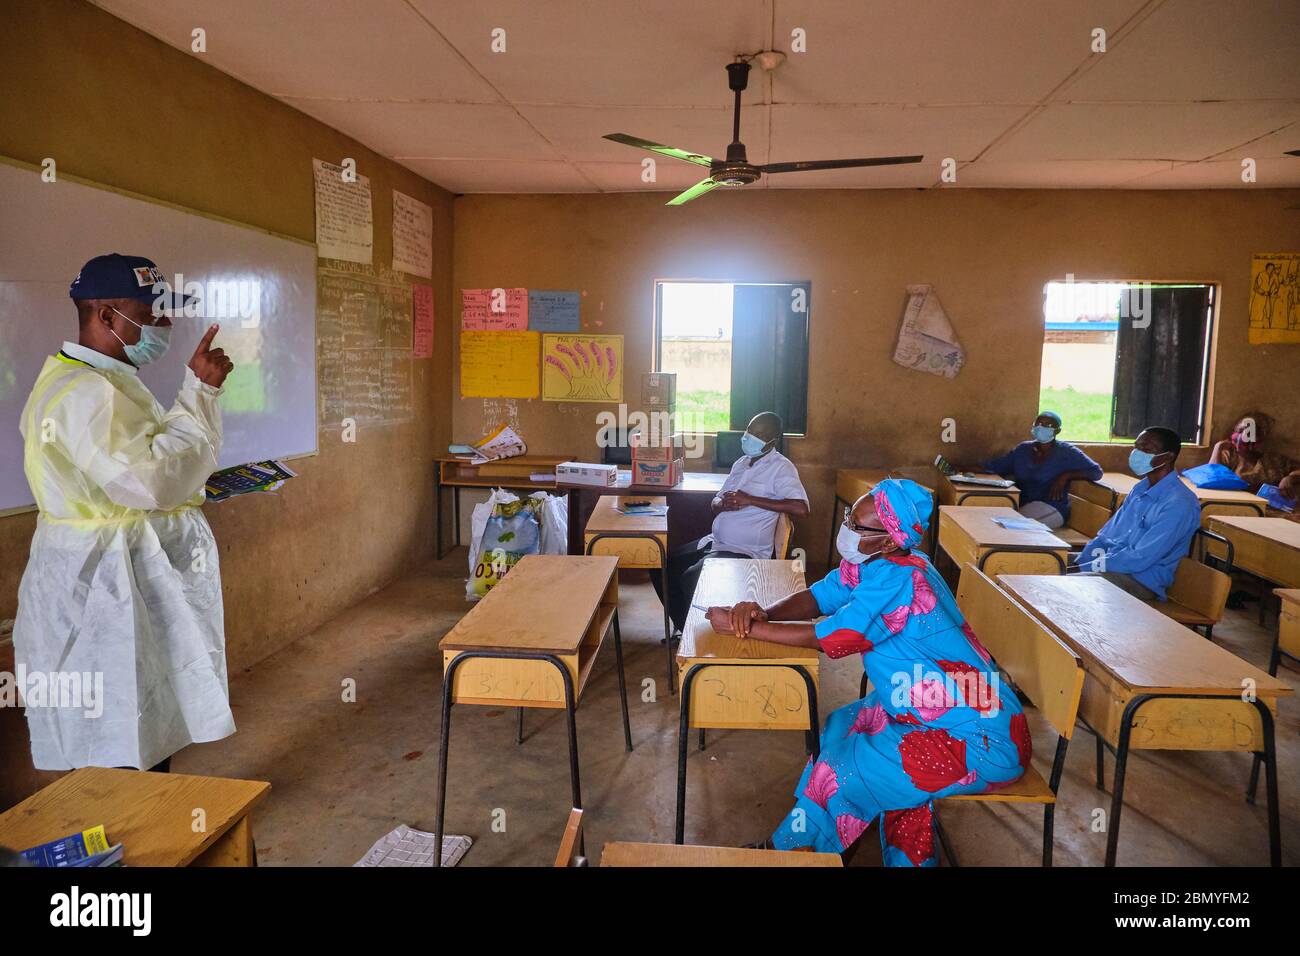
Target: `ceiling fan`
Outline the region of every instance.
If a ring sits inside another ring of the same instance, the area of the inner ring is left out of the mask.
[[[741,95],[747,87],[750,62],[738,61],[727,65],[729,87],[734,93],[733,139],[727,146],[726,160],[718,160],[706,155],[664,145],[622,133],[606,134],[606,139],[710,168],[710,175],[671,200],[666,205],[681,205],[703,195],[718,186],[742,186],[757,181],[762,174],[917,163],[924,158],[919,155],[772,163],[757,165],[748,162],[745,146],[739,139],[740,127]]]

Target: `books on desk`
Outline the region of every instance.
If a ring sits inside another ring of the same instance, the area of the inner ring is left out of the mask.
[[[59,868],[70,867],[89,868],[122,865],[123,844],[109,845],[103,824],[23,851],[22,856],[34,866]]]
[[[524,455],[527,451],[527,445],[519,434],[507,424],[502,424],[486,436],[470,445],[456,444],[447,446],[449,453],[455,455],[461,460],[475,464]]]
[[[1014,484],[1013,480],[983,476],[977,476],[957,471],[942,455],[937,455],[934,463],[936,468],[952,481],[967,484],[1001,488],[1012,488]]]

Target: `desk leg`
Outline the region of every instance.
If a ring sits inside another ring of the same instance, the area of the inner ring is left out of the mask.
[[[454,657],[444,672],[442,719],[440,731],[435,818],[435,867],[441,867],[441,850],[443,842],[451,708],[455,674],[461,663],[472,658],[521,659],[541,660],[551,663],[560,674],[564,686],[569,748],[572,807],[582,809],[576,726],[576,695],[572,676],[559,658],[549,654],[512,654],[508,653],[465,651]],[[585,852],[585,847],[580,845],[580,852]]]
[[[442,484],[440,478],[440,464],[435,462],[433,483],[434,497],[434,506],[435,554],[439,561],[446,555],[442,547],[443,532],[442,511]]]
[[[618,611],[616,607],[613,617],[613,630],[619,685],[619,690],[626,751],[631,753],[633,748],[630,729],[628,703]]]
[[[836,493],[832,505],[827,557],[827,572],[836,565],[833,561],[836,547],[836,540],[838,533],[838,527],[840,523],[839,512],[842,499]]]
[[[1135,696],[1126,706],[1123,714],[1116,751],[1116,764],[1112,798],[1112,807],[1108,825],[1108,836],[1105,866],[1115,866],[1124,780],[1133,720],[1137,711],[1144,703],[1155,698],[1178,699],[1223,699],[1217,695],[1177,694],[1151,694]],[[1270,866],[1281,867],[1280,811],[1278,804],[1274,721],[1266,703],[1259,698],[1251,702],[1260,714],[1264,748],[1262,759],[1266,766],[1266,786],[1269,803],[1268,813]]]
[[[460,518],[460,486],[453,486],[453,525],[454,529],[453,542],[453,547],[457,547],[461,545]]]
[[[678,771],[674,842],[679,845],[684,842],[684,824],[687,758],[690,723],[690,696],[695,677],[701,671],[711,666],[727,666],[719,665],[695,664],[683,675],[681,691],[678,744]],[[765,664],[753,662],[743,666],[767,666],[788,668],[800,674],[804,681],[809,709],[809,730],[805,732],[809,750],[814,761],[820,756],[819,719],[816,684],[806,668],[797,665],[779,664]]]

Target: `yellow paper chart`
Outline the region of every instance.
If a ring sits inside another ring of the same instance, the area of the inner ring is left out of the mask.
[[[543,400],[573,402],[623,402],[624,337],[620,335],[584,335],[544,334],[542,346]]]
[[[1252,257],[1249,308],[1249,343],[1254,344],[1300,344],[1300,253],[1259,253]]]
[[[460,334],[460,393],[462,397],[507,398],[537,398],[539,391],[539,333],[526,331],[482,331],[462,330]]]

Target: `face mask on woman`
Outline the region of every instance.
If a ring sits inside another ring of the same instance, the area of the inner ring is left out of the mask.
[[[1031,429],[1031,433],[1035,441],[1042,444],[1047,444],[1054,440],[1056,433],[1055,429],[1050,426],[1034,425]]]
[[[142,325],[115,308],[110,306],[116,312],[128,321],[140,328],[141,332],[138,342],[133,344],[126,344],[110,327],[110,332],[123,346],[126,356],[131,363],[137,367],[143,366],[159,359],[167,352],[170,342],[171,326]]]
[[[836,548],[842,558],[852,564],[860,564],[880,554],[879,550],[869,554],[861,552],[858,548],[862,538],[845,524],[841,523],[836,539]]]
[[[1231,436],[1231,442],[1234,447],[1239,450],[1247,450],[1253,448],[1256,442],[1251,441],[1246,441],[1242,432],[1234,431]]]

